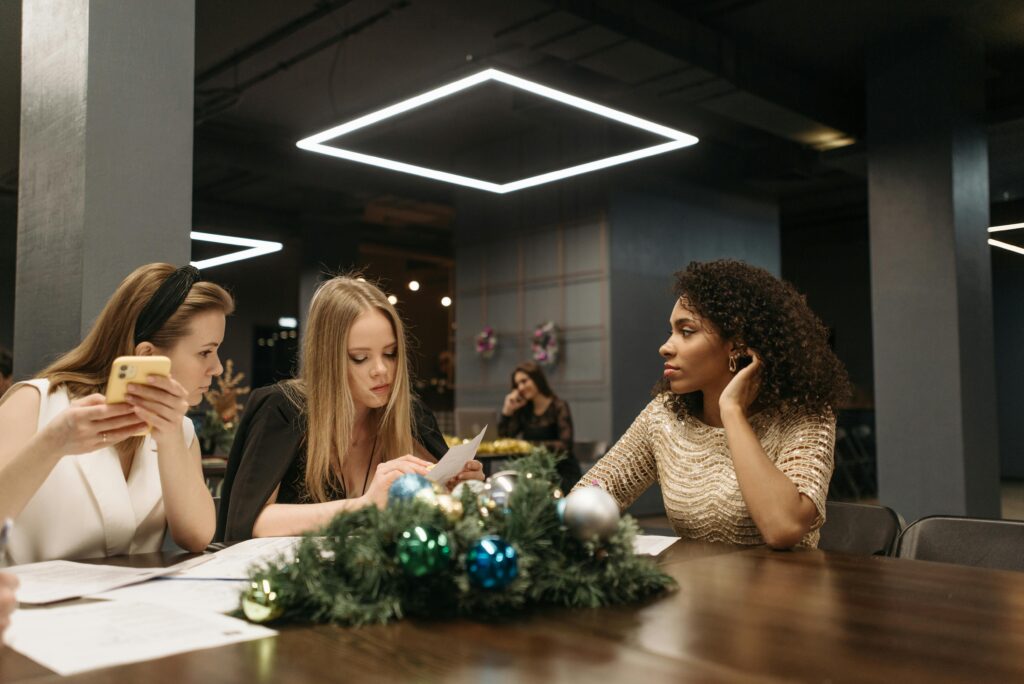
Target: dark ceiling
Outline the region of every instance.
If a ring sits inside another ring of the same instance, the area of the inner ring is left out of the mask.
[[[355,226],[379,242],[436,252],[449,251],[454,186],[304,152],[293,147],[300,138],[487,67],[495,67],[699,136],[701,144],[636,164],[642,171],[771,196],[810,207],[863,199],[865,173],[863,68],[867,46],[891,34],[944,18],[969,27],[985,39],[992,198],[997,203],[1024,199],[1024,3],[1017,0],[870,0],[817,2],[797,0],[516,0],[248,0],[241,2],[198,0],[196,23],[195,215],[197,224],[255,221],[271,232],[302,226]],[[558,147],[558,159],[586,160],[588,150],[571,142],[601,137],[606,150],[627,149],[648,139],[613,125],[490,85],[352,137],[349,145],[384,156],[407,153],[406,161],[501,181],[547,169],[545,154]],[[11,3],[0,3],[0,63],[6,64],[0,74],[0,185],[9,196],[16,184],[17,74],[11,68]],[[472,151],[499,141],[515,153],[475,161]],[[600,171],[615,178],[623,169]]]

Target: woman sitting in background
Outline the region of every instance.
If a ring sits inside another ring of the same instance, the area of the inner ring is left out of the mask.
[[[352,277],[335,277],[323,283],[313,297],[302,345],[302,364],[299,378],[252,392],[230,453],[222,494],[216,539],[231,542],[257,537],[298,535],[326,524],[338,513],[373,505],[385,507],[389,485],[405,473],[427,474],[428,467],[448,450],[433,413],[411,394],[404,329],[400,317],[379,287]],[[480,462],[473,460],[449,485],[468,479],[484,479]]]
[[[531,361],[518,364],[511,376],[511,391],[505,398],[497,431],[501,437],[517,438],[536,443],[563,454],[565,458],[558,463],[558,471],[561,476],[563,489],[567,491],[580,479],[580,466],[573,453],[574,433],[572,419],[568,404],[553,393],[542,369],[537,363]]]
[[[223,371],[216,351],[223,340],[226,316],[234,309],[231,296],[216,284],[200,281],[199,271],[191,267],[178,269],[168,264],[151,264],[138,268],[121,283],[80,345],[46,368],[37,379],[15,385],[0,402],[0,519],[10,516],[15,522],[7,551],[7,561],[18,564],[54,559],[76,559],[158,551],[167,528],[176,544],[190,551],[201,551],[210,543],[215,527],[214,504],[204,481],[198,443],[186,411],[201,401],[213,378]],[[129,384],[127,403],[106,404],[104,393],[114,359],[124,355],[163,355],[171,358],[171,377],[149,376],[147,384]],[[134,436],[148,427],[149,436]]]
[[[676,301],[669,320],[670,335],[659,351],[665,361],[663,376],[650,403],[613,448],[583,478],[579,486],[603,486],[624,509],[654,482],[660,482],[666,512],[676,532],[685,538],[786,548],[796,545],[815,547],[825,516],[825,501],[833,468],[836,405],[849,393],[844,367],[828,347],[826,330],[797,291],[764,270],[737,261],[724,260],[706,263],[693,262],[676,276]]]

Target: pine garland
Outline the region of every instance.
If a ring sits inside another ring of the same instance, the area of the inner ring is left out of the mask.
[[[482,512],[474,494],[467,489],[462,496],[464,517],[451,524],[436,506],[417,500],[393,504],[383,511],[373,507],[339,514],[326,527],[303,538],[292,561],[283,558],[252,571],[250,579],[273,588],[281,620],[346,625],[384,623],[408,616],[438,619],[461,616],[492,620],[534,606],[591,607],[637,602],[675,588],[674,581],[655,567],[653,560],[633,554],[633,541],[637,528],[634,519],[624,516],[613,536],[605,542],[580,542],[560,523],[553,494],[558,482],[554,455],[539,449],[514,463],[519,476],[505,512],[499,510]],[[395,555],[396,543],[403,531],[418,525],[431,525],[447,533],[452,549],[452,562],[448,570],[418,579],[405,574]],[[513,545],[518,554],[518,577],[501,590],[484,590],[472,586],[465,570],[465,552],[484,535],[497,535]]]

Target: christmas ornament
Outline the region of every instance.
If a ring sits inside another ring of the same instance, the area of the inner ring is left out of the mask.
[[[490,535],[482,538],[468,551],[466,558],[466,571],[471,582],[475,587],[485,589],[503,589],[518,576],[518,558],[515,548],[499,537]]]
[[[464,512],[464,508],[461,500],[452,495],[446,494],[441,494],[436,496],[436,504],[448,521],[453,523],[461,519]]]
[[[477,480],[467,480],[459,483],[452,491],[452,496],[461,501],[464,490],[469,489],[476,497],[484,491],[486,486],[484,482]]]
[[[566,498],[561,498],[556,501],[556,511],[559,521],[563,524],[565,523],[564,516],[565,509],[566,505]]]
[[[278,594],[273,588],[271,582],[267,579],[252,581],[250,587],[243,592],[241,599],[241,605],[243,613],[250,622],[260,624],[272,621],[281,615],[283,608],[278,601]]]
[[[397,543],[397,555],[399,563],[407,574],[416,577],[420,577],[434,573],[448,566],[450,561],[451,551],[447,534],[431,526],[416,526],[403,532]]]
[[[430,480],[418,474],[412,473],[408,473],[399,477],[390,487],[388,493],[388,504],[390,505],[398,501],[408,501],[417,495],[420,491],[425,490],[432,491],[432,484]]]
[[[617,529],[620,518],[620,512],[617,504],[613,497],[600,487],[586,487],[570,493],[564,500],[563,522],[574,536],[581,540],[589,540],[595,537],[606,541]]]
[[[501,471],[488,478],[484,491],[481,495],[481,503],[492,510],[499,509],[507,509],[510,495],[516,486],[519,473],[515,471]]]

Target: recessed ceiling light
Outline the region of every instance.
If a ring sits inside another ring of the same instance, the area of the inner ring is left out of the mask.
[[[247,247],[247,249],[199,261],[192,261],[191,265],[201,269],[205,269],[224,264],[261,256],[282,250],[282,243],[277,242],[221,235],[198,231],[192,231],[190,235],[192,240]]]
[[[503,194],[664,153],[698,143],[696,137],[534,82],[493,69],[488,69],[331,128],[296,142],[299,148],[339,158],[491,192]],[[489,81],[500,82],[596,115],[664,137],[668,142],[507,183],[500,184],[365,154],[325,144],[350,133]]]
[[[443,307],[450,307],[452,303],[452,299],[447,296],[445,296],[441,298],[441,303]]]
[[[387,298],[390,304],[394,306],[398,304],[398,298],[394,295],[389,295]]]
[[[418,291],[420,288],[420,284],[417,280],[413,280],[408,283],[408,289],[414,292]]]

